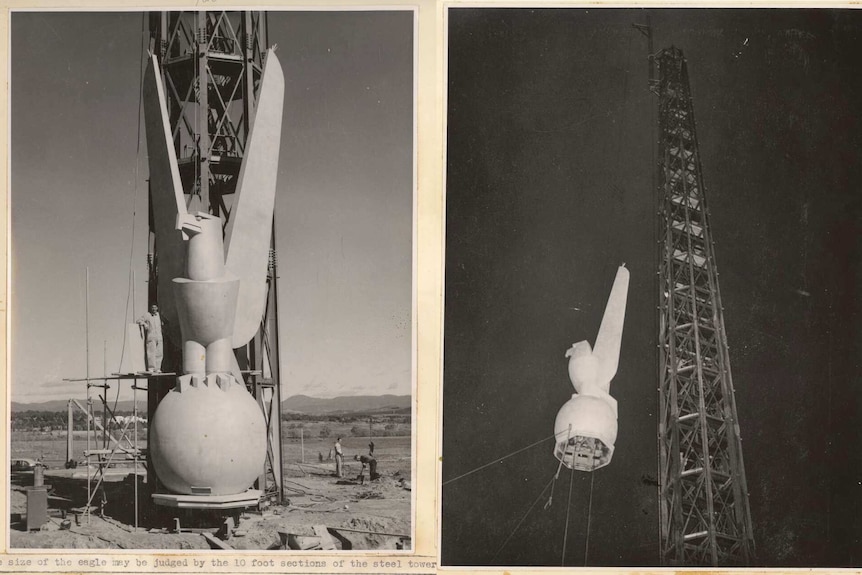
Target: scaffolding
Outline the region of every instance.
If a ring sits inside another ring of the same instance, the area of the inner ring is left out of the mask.
[[[659,76],[656,88],[659,96],[658,206],[659,390],[659,467],[661,554],[663,564],[674,566],[744,566],[753,564],[754,543],[739,428],[712,236],[710,230],[686,61],[681,50],[672,47],[655,55]]]
[[[87,486],[86,504],[80,509],[88,522],[94,507],[98,508],[100,515],[104,515],[104,508],[108,501],[105,484],[119,477],[123,480],[130,474],[121,469],[120,473],[112,473],[117,464],[132,464],[134,499],[134,527],[139,528],[139,471],[147,469],[145,452],[140,448],[138,423],[141,419],[138,409],[138,390],[148,390],[139,386],[138,381],[147,379],[156,375],[146,372],[134,373],[116,373],[97,378],[69,379],[63,380],[70,382],[85,382],[87,391],[85,405],[74,399],[69,400],[67,406],[67,433],[66,468],[72,470],[70,477],[73,481],[80,478],[80,474],[76,474],[77,462],[74,456],[74,409],[76,408],[85,414],[87,425],[87,446],[83,453]],[[118,385],[124,381],[131,381],[133,404],[132,416],[121,419],[109,405],[106,392],[110,388],[109,381],[116,381]],[[103,391],[98,397],[102,410],[102,417],[97,416],[91,391],[94,387]],[[172,373],[157,374],[168,377],[177,375]],[[118,430],[118,434],[112,433],[111,426]],[[98,505],[94,505],[94,499],[99,496]],[[103,435],[99,441],[98,432]]]

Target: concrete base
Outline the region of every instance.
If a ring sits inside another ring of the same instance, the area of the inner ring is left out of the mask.
[[[203,509],[212,510],[241,508],[257,506],[262,495],[262,491],[250,489],[243,493],[231,495],[194,495],[157,493],[152,495],[155,504],[170,507],[188,509]]]

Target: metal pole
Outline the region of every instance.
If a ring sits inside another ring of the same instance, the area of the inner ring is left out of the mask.
[[[197,64],[196,76],[199,104],[197,110],[196,120],[199,156],[197,160],[199,178],[198,183],[198,190],[201,203],[200,211],[218,215],[218,205],[210,196],[210,169],[209,164],[212,154],[212,143],[208,127],[210,118],[209,89],[209,56],[208,11],[197,12],[196,24],[197,32],[196,56],[195,60]]]
[[[89,268],[87,267],[85,271],[85,338],[86,360],[86,372],[87,382],[89,386],[89,379],[90,375],[89,370]]]
[[[67,435],[66,458],[67,467],[71,467],[72,456],[73,452],[73,434],[74,430],[73,415],[73,404],[71,399],[69,399],[67,407]]]
[[[89,382],[87,385],[87,420],[88,424],[87,429],[87,443],[86,464],[87,480],[88,502],[87,506],[85,508],[85,512],[89,525],[90,519],[89,501],[92,499],[91,486],[91,469],[90,464],[91,452],[91,439],[90,435],[91,425],[90,425],[93,418],[92,409],[92,399],[89,394]]]
[[[107,409],[107,394],[108,386],[106,362],[106,349],[107,343],[104,339],[103,354],[103,374],[105,379],[103,379],[104,386],[103,407],[103,449],[108,449],[108,422],[109,424]]]
[[[139,528],[138,493],[138,462],[139,458],[138,431],[137,385],[137,377],[133,378],[133,406],[134,428],[134,488],[135,522],[135,531]],[[135,303],[136,291],[135,289],[136,275],[134,270],[132,270],[132,316],[133,322],[136,318]]]
[[[88,503],[85,512],[89,523],[90,519],[89,502],[92,496],[91,491],[90,452],[91,448],[90,437],[90,421],[92,417],[92,402],[90,396],[89,346],[89,269],[87,266],[85,280],[85,327],[86,335],[85,339],[86,355],[87,400],[88,415],[87,422],[87,453],[86,457],[87,477],[87,485]]]
[[[134,428],[134,489],[135,511],[135,530],[138,530],[138,460],[139,456],[138,439],[138,416],[136,392],[137,392],[137,376],[133,380],[133,406]]]

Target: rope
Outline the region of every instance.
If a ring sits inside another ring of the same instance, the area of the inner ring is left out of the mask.
[[[561,458],[556,472],[554,476],[550,495],[548,501],[545,503],[544,508],[546,511],[552,504],[553,498],[553,494],[556,482],[559,477],[560,472],[563,465],[563,461],[565,457],[565,450],[564,452],[563,458]],[[568,443],[571,436],[571,423],[568,427],[568,433],[566,441],[566,450],[568,447]]]
[[[584,565],[586,568],[588,560],[589,544],[591,521],[591,515],[593,492],[593,488],[595,473],[591,473],[589,505],[588,508],[587,525],[585,542]]]
[[[517,450],[467,472],[443,482],[440,486],[443,486],[463,478],[488,467],[524,451],[528,449],[536,446],[552,438],[556,437],[557,433],[555,433],[531,444],[523,448]]]
[[[553,495],[556,482],[559,477],[559,474],[562,467],[562,459],[558,466],[558,468],[552,480],[551,491],[548,499],[544,506],[545,510],[549,509],[552,504],[553,499]]]
[[[561,566],[565,566],[565,561],[567,542],[567,537],[569,522],[569,518],[571,506],[571,501],[572,489],[574,481],[574,469],[572,467],[570,477],[570,482],[566,515],[566,520],[564,533],[562,554],[561,561]]]
[[[497,550],[491,559],[490,564],[494,561],[499,554],[506,546],[535,506],[542,498],[545,492],[551,486],[555,479],[553,476],[550,481],[545,486],[538,496],[530,506],[525,514],[521,518],[513,530]]]
[[[136,208],[136,200],[138,189],[141,130],[141,121],[143,82],[144,67],[143,69],[144,55],[143,40],[140,45],[141,49],[139,71],[139,78],[137,128],[136,157],[134,184],[132,198],[132,209],[131,244],[129,260],[129,272],[128,279],[127,296],[124,319],[128,318],[131,295],[133,288],[132,284],[133,272],[134,251]],[[127,341],[127,330],[124,325],[120,362],[117,372],[121,372]],[[145,14],[142,12],[142,38],[146,38],[146,27]],[[117,401],[119,397],[119,388],[118,390]],[[116,401],[114,408],[116,410]]]

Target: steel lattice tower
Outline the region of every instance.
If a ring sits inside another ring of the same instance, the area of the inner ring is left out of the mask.
[[[661,551],[663,564],[681,566],[718,566],[751,565],[754,556],[754,544],[736,406],[712,238],[710,233],[686,62],[680,49],[671,48],[656,54],[659,76],[656,87],[659,98],[658,200],[659,392],[659,467]]]
[[[150,13],[150,51],[158,56],[165,88],[167,108],[182,182],[189,212],[204,211],[221,217],[224,230],[228,224],[246,143],[255,109],[267,45],[266,13],[246,11],[178,11]],[[267,278],[267,303],[259,330],[251,342],[236,353],[239,365],[246,373],[246,384],[263,410],[268,429],[267,459],[257,487],[280,502],[283,498],[283,484],[277,304],[277,285],[275,241],[273,232]],[[150,303],[158,303],[157,285],[158,255],[151,215],[150,232]],[[151,418],[158,403],[173,383],[153,378],[148,385],[148,411]],[[178,365],[180,350],[165,341],[165,362],[167,366]]]

